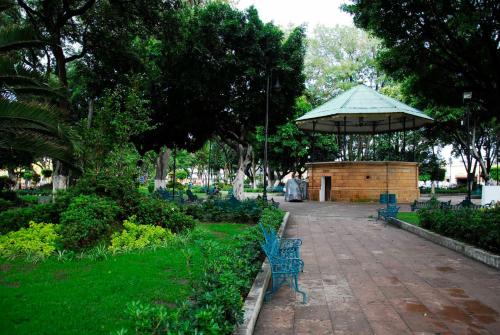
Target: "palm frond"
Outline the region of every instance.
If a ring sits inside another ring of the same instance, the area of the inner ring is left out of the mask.
[[[24,27],[13,25],[0,29],[0,53],[3,53],[30,47],[40,47],[45,45],[46,43],[36,38],[34,31],[29,27]]]
[[[73,151],[78,142],[78,138],[75,132],[71,128],[60,121],[57,112],[49,106],[32,103],[25,103],[0,99],[0,149],[27,152],[32,154],[49,156],[70,164],[74,163]]]

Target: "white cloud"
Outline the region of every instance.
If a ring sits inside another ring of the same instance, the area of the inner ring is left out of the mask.
[[[339,9],[342,4],[348,2],[348,0],[238,0],[235,6],[242,10],[252,5],[256,7],[262,20],[265,22],[272,21],[276,24],[285,27],[291,25],[295,25],[307,24],[310,32],[316,25],[320,24],[328,26],[343,25],[353,25],[352,16]]]

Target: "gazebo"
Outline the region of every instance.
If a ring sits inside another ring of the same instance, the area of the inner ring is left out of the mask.
[[[302,129],[314,132],[335,133],[339,136],[344,136],[343,146],[346,134],[376,134],[403,131],[403,143],[406,143],[406,131],[420,128],[434,120],[420,111],[394,99],[384,95],[364,85],[358,85],[321,105],[296,120],[298,126]],[[312,162],[308,164],[309,190],[309,199],[323,201],[374,201],[379,199],[380,194],[385,193],[395,194],[399,202],[410,202],[419,198],[418,179],[418,164],[414,162],[394,161],[335,161],[331,162]]]

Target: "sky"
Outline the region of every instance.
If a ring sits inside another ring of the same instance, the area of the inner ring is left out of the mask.
[[[240,9],[245,9],[252,5],[257,8],[259,15],[264,22],[272,21],[279,26],[286,27],[290,25],[295,25],[307,24],[309,32],[318,24],[329,26],[342,25],[353,25],[352,17],[348,14],[343,12],[340,8],[341,4],[349,2],[346,0],[240,0],[236,0],[236,6]]]

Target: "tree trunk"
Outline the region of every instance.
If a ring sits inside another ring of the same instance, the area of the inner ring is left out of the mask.
[[[67,168],[63,163],[59,161],[55,161],[55,163],[52,177],[53,189],[53,193],[55,193],[60,190],[64,190],[67,189],[69,182],[69,172]]]
[[[253,179],[252,177],[252,188],[255,189],[256,189],[256,168],[255,155],[253,151],[252,152],[252,163],[251,167]]]
[[[156,161],[154,188],[156,190],[160,188],[166,189],[166,182],[168,171],[168,164],[170,153],[170,149],[166,148],[162,148],[160,151]]]
[[[240,200],[244,200],[244,185],[245,169],[251,160],[252,146],[247,144],[246,148],[242,144],[238,144],[238,158],[239,156],[237,173],[233,182],[233,194],[236,199]]]
[[[434,196],[435,196],[435,182],[433,181],[431,181],[431,195]]]

